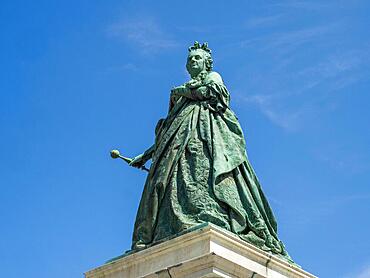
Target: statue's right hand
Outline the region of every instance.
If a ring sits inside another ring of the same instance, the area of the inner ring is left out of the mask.
[[[136,156],[131,162],[131,163],[128,164],[133,167],[140,168],[146,163],[146,160],[143,154]]]

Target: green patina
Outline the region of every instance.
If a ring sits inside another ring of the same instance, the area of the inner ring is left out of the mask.
[[[171,90],[168,117],[159,121],[156,128],[154,145],[141,155],[137,156],[129,165],[141,168],[150,158],[152,162],[144,188],[137,215],[133,235],[132,250],[140,250],[204,223],[212,223],[237,235],[242,239],[264,250],[272,253],[292,262],[277,234],[277,224],[275,218],[247,156],[244,136],[237,118],[229,106],[230,95],[220,75],[212,70],[213,61],[207,44],[196,43],[190,48],[186,66],[191,78],[188,82]]]

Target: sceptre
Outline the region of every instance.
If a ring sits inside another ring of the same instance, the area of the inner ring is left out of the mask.
[[[126,162],[126,163],[130,164],[133,160],[133,159],[126,157],[122,156],[118,150],[111,150],[110,153],[110,155],[113,159],[120,158]],[[138,167],[142,170],[149,172],[149,169],[147,168],[143,165],[144,166]]]

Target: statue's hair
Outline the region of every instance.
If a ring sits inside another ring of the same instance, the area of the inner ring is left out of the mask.
[[[188,48],[189,52],[197,50],[202,50],[204,54],[204,57],[206,61],[206,69],[207,71],[211,71],[213,67],[213,60],[211,55],[211,51],[212,52],[210,48],[208,48],[208,44],[209,43],[205,42],[202,44],[198,43],[200,42],[195,41],[193,46],[191,46]]]

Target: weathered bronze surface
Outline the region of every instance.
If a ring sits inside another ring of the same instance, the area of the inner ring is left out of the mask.
[[[253,169],[247,157],[244,136],[237,118],[229,106],[230,95],[219,73],[212,71],[213,60],[208,45],[195,42],[190,48],[186,66],[191,78],[188,82],[171,90],[168,117],[159,121],[156,128],[154,145],[131,161],[130,166],[142,168],[148,160],[153,159],[144,188],[135,223],[132,245],[133,250],[141,249],[203,223],[212,223],[236,234],[242,239],[262,249],[291,261],[282,242],[277,237],[277,224],[275,218]]]

